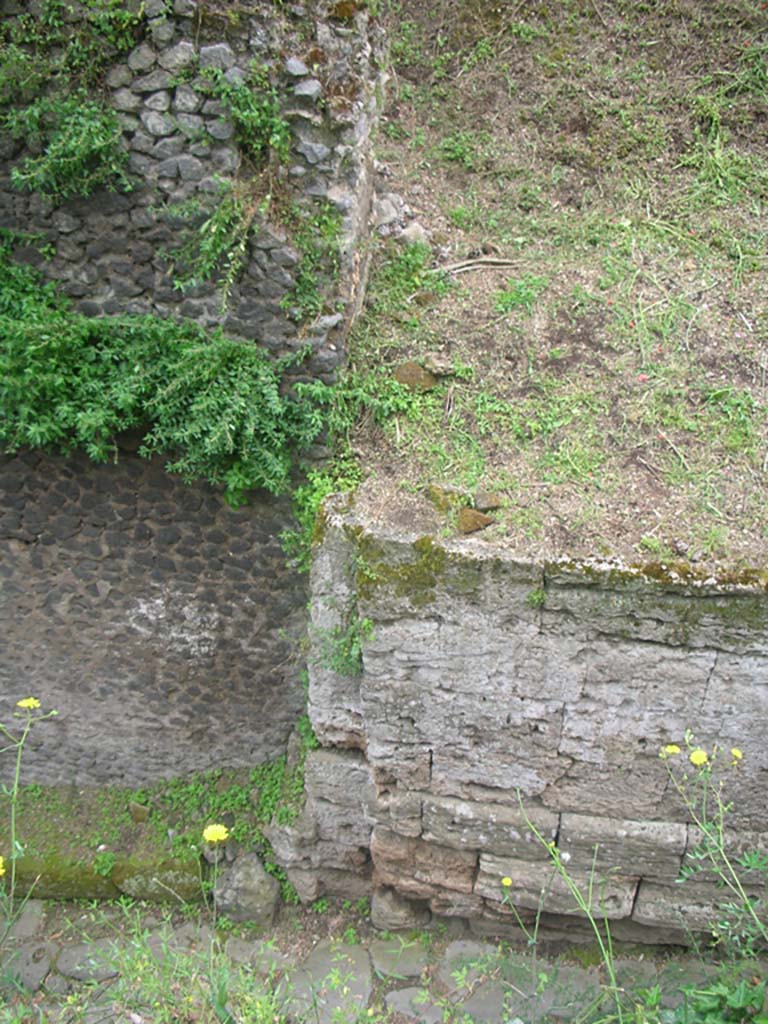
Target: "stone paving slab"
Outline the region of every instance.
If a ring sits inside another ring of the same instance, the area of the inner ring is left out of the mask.
[[[424,988],[412,986],[392,991],[386,995],[385,1000],[388,1009],[421,1024],[441,1024],[444,1018],[445,1007],[429,998],[424,999],[425,992]]]
[[[116,941],[110,938],[103,938],[65,946],[56,958],[55,965],[57,973],[75,981],[86,982],[99,982],[118,975],[114,960],[119,954]]]
[[[418,941],[396,936],[387,939],[379,938],[372,940],[368,946],[374,969],[379,977],[404,980],[421,976],[428,963],[428,952]]]
[[[294,1013],[305,1014],[307,1019],[318,1024],[328,1024],[340,1020],[356,1020],[368,1006],[373,988],[371,960],[367,950],[360,946],[326,941],[318,944],[295,972],[289,975],[290,1002]]]

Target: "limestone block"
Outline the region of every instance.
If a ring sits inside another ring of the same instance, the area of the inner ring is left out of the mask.
[[[713,922],[717,920],[718,906],[728,901],[727,891],[718,888],[713,884],[689,880],[682,884],[667,885],[641,880],[632,917],[633,922],[647,926],[672,928],[678,930],[709,932]]]
[[[266,873],[257,855],[250,853],[241,853],[231,868],[223,871],[217,881],[214,894],[217,909],[235,921],[248,921],[260,926],[269,926],[274,919],[279,901],[279,884],[276,879]]]
[[[472,918],[480,916],[483,911],[484,901],[479,895],[447,891],[441,891],[429,899],[429,908],[433,914],[441,917]]]
[[[315,750],[308,752],[305,764],[305,784],[308,804],[314,819],[318,837],[323,840],[341,842],[347,845],[367,848],[374,821],[376,794],[369,766],[361,754],[351,751]]]
[[[374,927],[386,931],[394,931],[424,927],[430,920],[430,913],[426,904],[420,901],[406,898],[389,888],[379,886],[374,889],[371,904],[371,919]]]
[[[658,585],[655,581],[626,573],[623,580],[616,578],[617,573],[585,570],[577,566],[565,568],[550,564],[547,568],[547,600],[542,615],[543,628],[548,631],[577,633],[587,638],[604,636],[676,646],[768,654],[768,607],[763,596],[749,593],[724,593],[713,586]]]
[[[422,834],[422,809],[424,794],[417,791],[401,790],[396,787],[393,791],[385,789],[378,791],[374,812],[377,822],[403,836],[415,838]]]
[[[589,871],[592,864],[601,872],[614,869],[620,874],[673,882],[678,877],[683,853],[686,847],[687,833],[685,824],[670,822],[620,820],[567,813],[561,816],[558,846],[571,857],[567,868]]]
[[[394,887],[402,894],[425,898],[436,895],[444,889],[462,893],[471,893],[478,856],[472,852],[458,851],[428,843],[421,840],[402,837],[387,829],[377,826],[373,832],[371,840],[371,851],[377,883]]]
[[[550,913],[579,916],[581,912],[565,881],[551,863],[518,860],[510,857],[500,857],[481,853],[478,876],[474,888],[474,893],[501,904],[503,893],[507,893],[515,905],[535,910],[541,908]],[[603,878],[597,877],[594,882],[591,908],[593,913],[611,920],[625,918],[631,914],[638,880],[611,875]],[[590,883],[589,872],[569,866],[568,872],[586,900]],[[512,885],[508,890],[502,887],[501,880],[504,876],[512,879]]]
[[[662,772],[658,756],[631,757],[631,748],[625,739],[617,738],[610,742],[600,736],[585,742],[583,760],[574,752],[569,765],[560,778],[545,790],[541,798],[544,805],[556,811],[579,810],[588,806],[597,816],[609,817],[616,812],[617,807],[632,820],[651,819],[660,813],[666,779]]]
[[[423,802],[423,835],[425,840],[456,849],[473,849],[530,860],[548,859],[548,855],[531,831],[519,807],[446,798],[426,797]],[[544,809],[530,808],[526,813],[531,823],[548,839],[556,837],[558,826],[558,815]]]
[[[316,735],[324,743],[347,747],[363,745],[364,728],[358,677],[340,674],[327,665],[327,643],[334,630],[344,629],[355,610],[355,594],[353,573],[355,553],[354,546],[341,529],[329,527],[323,545],[318,549],[311,571],[311,586],[313,594],[310,635],[309,678],[309,712]],[[259,244],[264,244],[269,240],[265,237]]]

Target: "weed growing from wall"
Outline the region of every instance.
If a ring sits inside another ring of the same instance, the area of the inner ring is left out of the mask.
[[[290,394],[283,391],[282,378],[292,360],[272,360],[253,344],[234,342],[218,332],[209,335],[195,323],[136,317],[87,318],[73,313],[66,302],[30,268],[14,265],[9,241],[0,246],[0,445],[8,453],[27,446],[65,452],[82,447],[95,462],[116,456],[115,435],[133,427],[146,430],[140,454],[170,453],[167,469],[188,480],[203,479],[222,487],[230,504],[241,504],[250,488],[263,488],[276,494],[287,487],[295,453],[309,446],[322,429],[323,384],[296,385]]]
[[[329,203],[323,203],[309,209],[293,206],[287,218],[287,223],[292,235],[293,242],[302,255],[295,275],[296,283],[280,303],[295,320],[308,320],[324,311],[325,293],[336,283],[340,267],[339,241],[341,226],[341,216]]]
[[[250,233],[255,220],[266,213],[269,198],[259,198],[250,183],[220,179],[218,196],[213,207],[205,210],[197,200],[169,207],[165,212],[166,216],[191,221],[188,236],[181,246],[168,255],[174,279],[174,286],[184,292],[206,281],[218,280],[221,296],[222,307],[226,307],[230,292],[246,261]],[[206,217],[199,226],[195,226],[201,215]]]
[[[254,62],[250,66],[248,78],[243,81],[230,82],[219,68],[206,68],[201,72],[202,83],[199,87],[200,91],[221,101],[234,124],[237,139],[244,154],[255,167],[263,166],[273,153],[279,161],[287,160],[291,138],[289,125],[282,115],[277,91],[269,82],[265,69]]]
[[[109,63],[132,48],[142,34],[143,14],[127,10],[115,0],[84,0],[79,21],[67,20],[68,6],[59,0],[43,0],[39,11],[4,19],[0,28],[0,128],[18,142],[23,141],[34,150],[13,169],[11,181],[20,190],[37,192],[56,200],[91,193],[95,188],[126,189],[131,186],[125,170],[128,154],[123,148],[118,118],[99,94],[99,80]]]
[[[11,183],[21,191],[35,192],[56,200],[63,200],[75,195],[87,196],[100,186],[112,190],[130,191],[131,182],[126,171],[128,153],[121,145],[121,130],[116,113],[97,101],[89,100],[83,92],[78,91],[68,95],[41,96],[26,106],[10,110],[5,116],[5,127],[11,137],[25,142],[40,151],[40,156],[29,156],[11,170]]]
[[[363,665],[363,646],[366,640],[372,636],[373,622],[366,618],[360,619],[355,615],[348,623],[327,629],[315,629],[316,650],[315,662],[323,668],[343,676],[353,677],[361,675]]]

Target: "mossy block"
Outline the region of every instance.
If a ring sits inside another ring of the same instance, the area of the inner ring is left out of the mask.
[[[91,864],[55,854],[44,856],[23,856],[16,861],[16,896],[34,895],[35,898],[68,900],[81,899],[109,900],[119,897],[121,891],[109,878],[97,873]]]
[[[191,859],[169,858],[158,862],[129,860],[117,863],[111,874],[111,880],[121,893],[138,900],[157,902],[192,902],[201,898],[201,885],[198,861]]]
[[[358,596],[364,600],[372,600],[388,590],[395,598],[406,599],[413,610],[426,607],[434,601],[438,591],[467,594],[476,592],[481,585],[484,571],[483,564],[458,553],[446,551],[429,534],[407,544],[391,543],[360,533],[357,537],[358,552],[357,569]]]
[[[394,373],[394,377],[397,382],[416,392],[425,392],[434,389],[438,383],[437,377],[414,361],[408,361],[396,366]]]
[[[459,513],[457,520],[457,528],[460,533],[467,534],[477,532],[486,528],[494,523],[493,518],[475,509],[467,508],[462,508]]]
[[[457,488],[435,484],[429,484],[426,490],[426,496],[431,503],[438,511],[446,513],[454,512],[463,505],[469,504],[470,499],[469,495],[464,491]]]

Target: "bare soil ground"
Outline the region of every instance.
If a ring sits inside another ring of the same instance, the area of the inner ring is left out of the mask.
[[[354,335],[351,379],[376,394],[374,406],[355,432],[353,447],[367,474],[357,500],[374,519],[455,535],[455,509],[437,508],[427,497],[430,485],[454,487],[472,503],[479,491],[494,491],[500,503],[482,536],[531,557],[616,555],[629,562],[680,562],[694,572],[764,568],[768,551],[766,376],[768,365],[767,247],[768,9],[758,0],[580,0],[504,2],[477,0],[401,0],[388,6],[392,70],[378,150],[380,193],[397,193],[406,201],[399,222],[383,220],[368,301]],[[438,372],[423,390],[394,383],[396,368],[410,359]],[[425,246],[405,247],[398,229],[415,221],[426,230]]]

